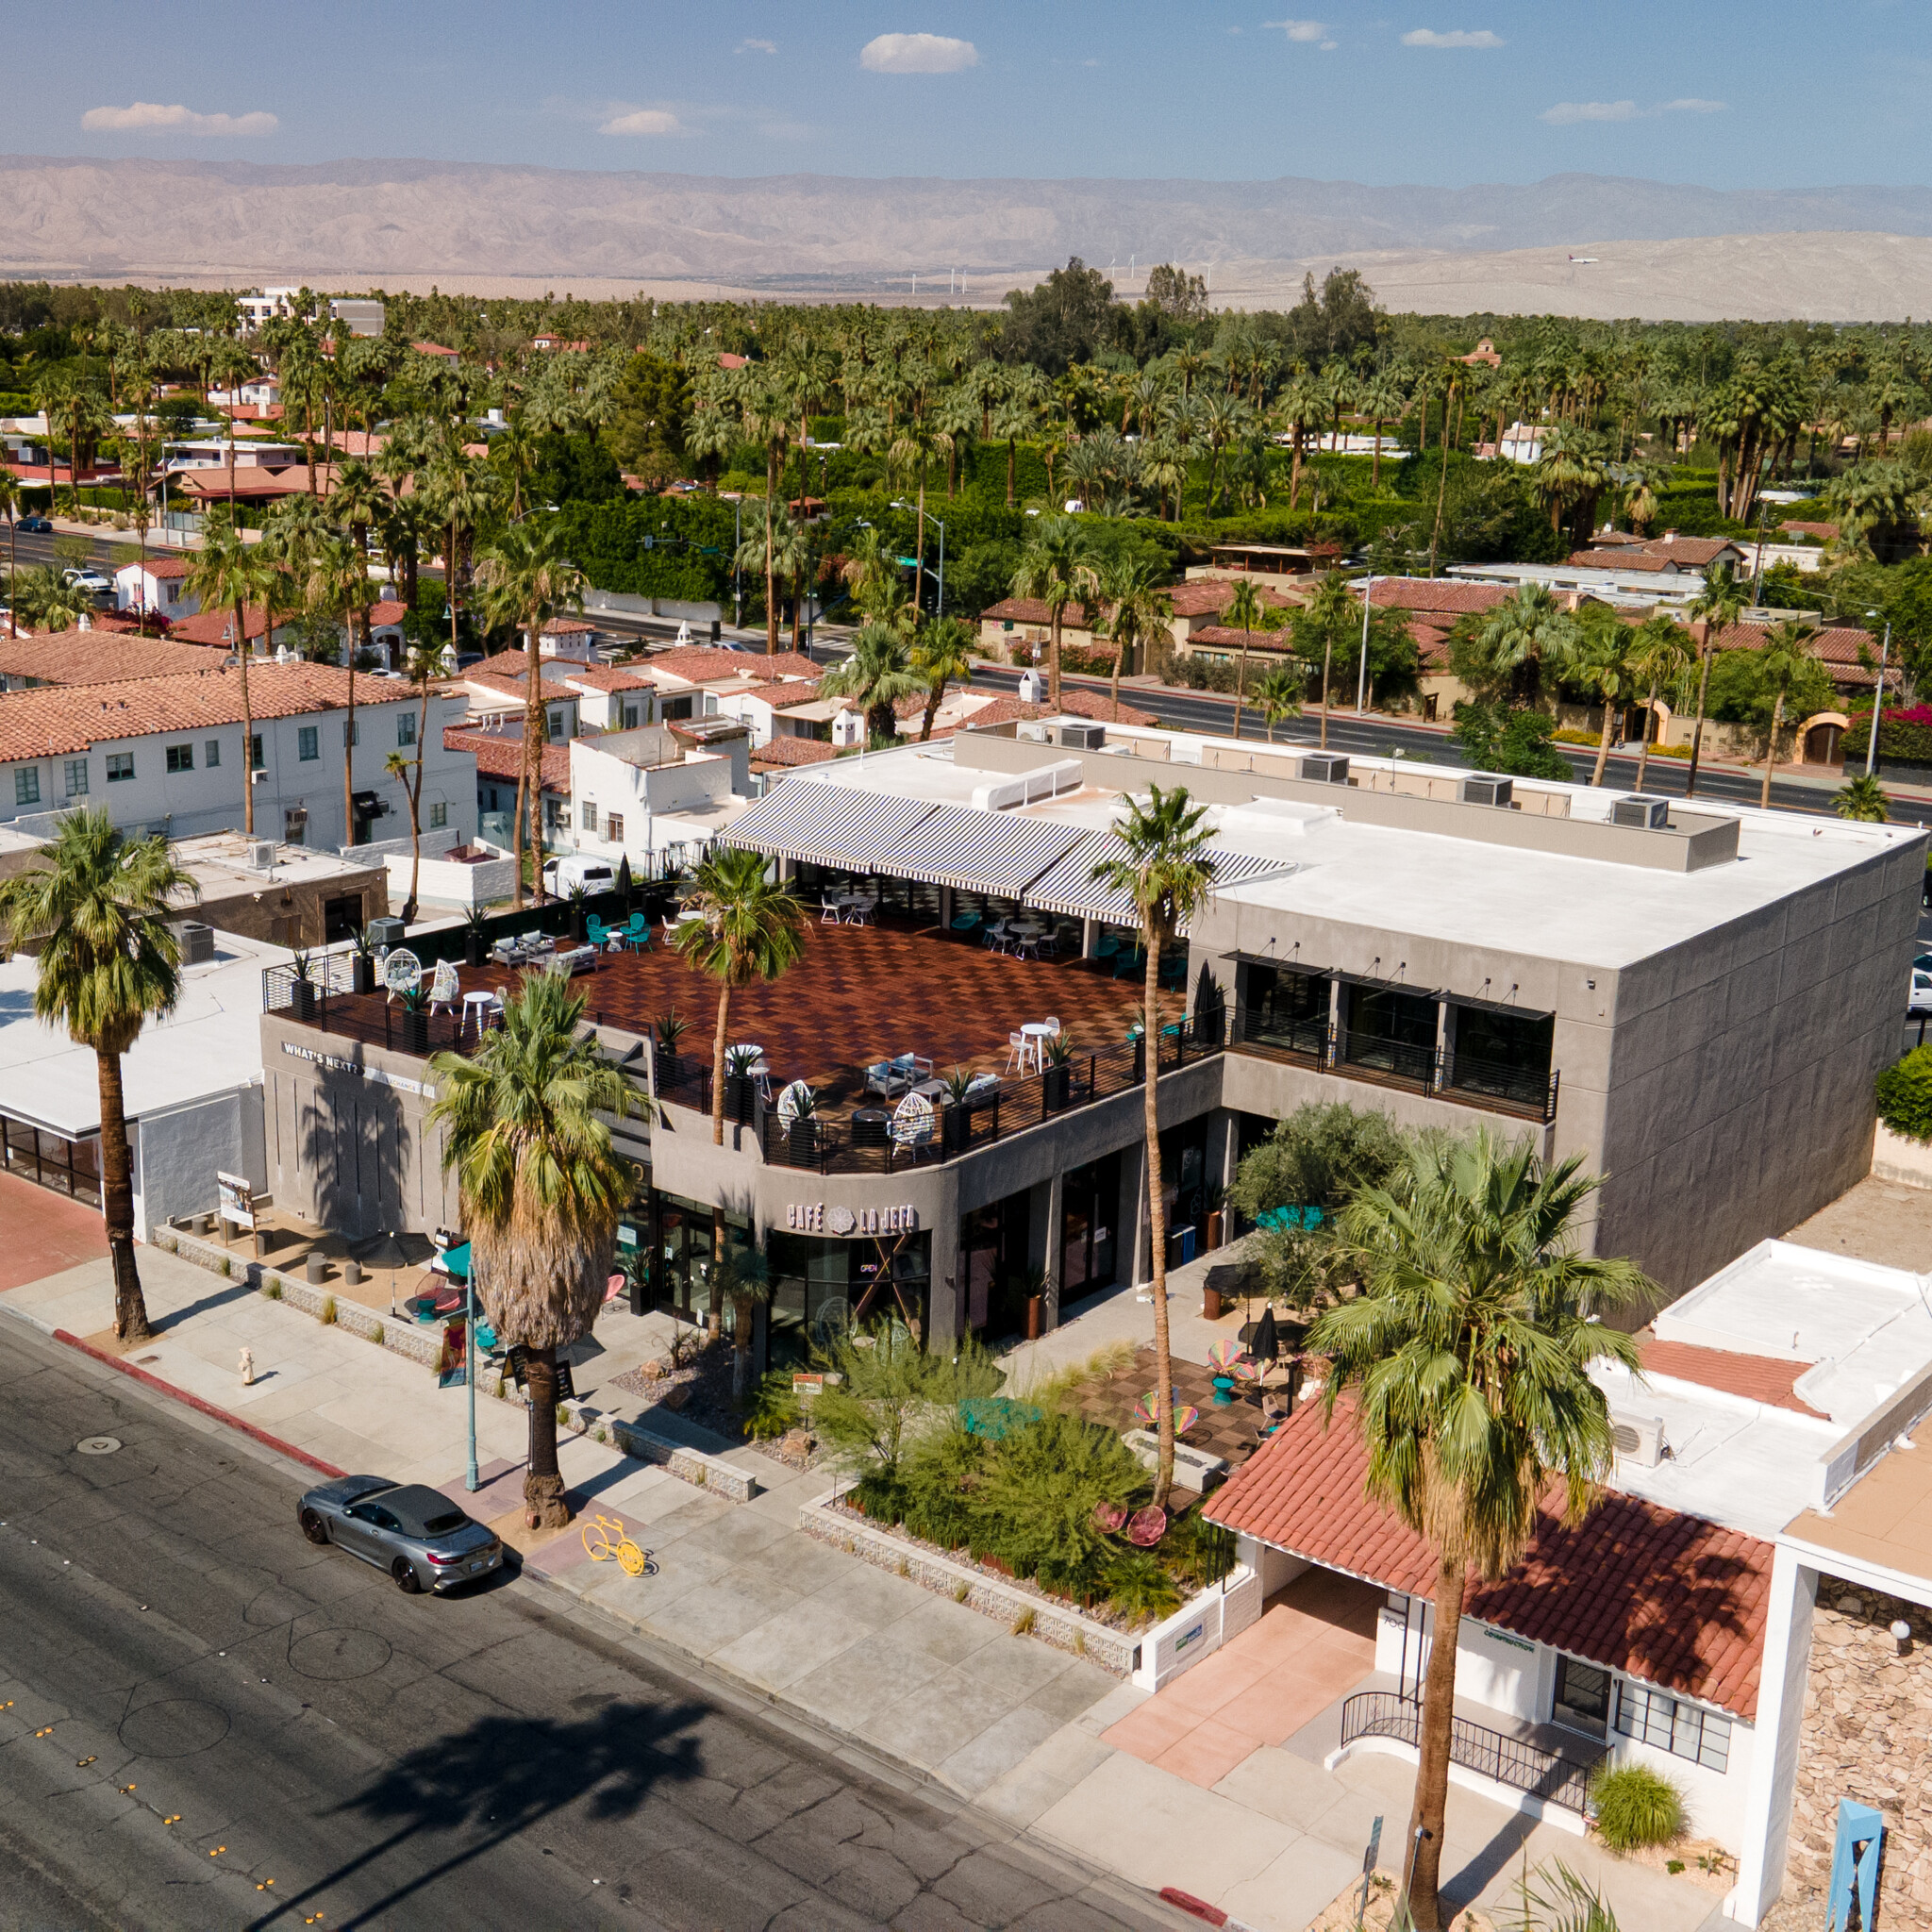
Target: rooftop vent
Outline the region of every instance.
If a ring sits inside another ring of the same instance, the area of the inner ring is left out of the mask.
[[[1637,1418],[1616,1416],[1611,1416],[1613,1446],[1617,1457],[1640,1467],[1656,1468],[1667,1455],[1663,1421],[1657,1417]]]
[[[247,843],[245,863],[250,869],[267,871],[274,866],[275,848],[274,843],[266,841],[254,841]]]
[[[212,962],[215,956],[214,928],[208,924],[197,922],[181,922],[177,928],[181,941],[183,965],[193,965]]]
[[[1317,752],[1305,755],[1299,759],[1298,775],[1304,781],[1323,783],[1344,784],[1348,783],[1349,760],[1347,755],[1326,752]]]
[[[1058,741],[1062,747],[1086,751],[1097,751],[1106,744],[1106,727],[1098,721],[1066,720],[1058,725],[1057,733]]]
[[[1614,800],[1611,809],[1610,824],[1617,825],[1657,830],[1667,828],[1669,821],[1669,803],[1666,797],[1637,793]]]
[[[1462,802],[1507,808],[1511,807],[1513,800],[1513,779],[1497,774],[1474,773],[1464,777],[1460,782],[1458,796]]]

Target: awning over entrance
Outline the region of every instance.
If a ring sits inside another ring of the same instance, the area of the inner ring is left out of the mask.
[[[1014,899],[1074,848],[1085,845],[1091,835],[1079,827],[1044,820],[1011,817],[1004,813],[942,805],[936,808],[878,861],[878,870],[893,875]]]
[[[1113,832],[1093,834],[1026,891],[1026,903],[1039,909],[1131,928],[1141,923],[1131,896],[1093,877],[1094,868],[1128,857],[1128,846]],[[1214,863],[1213,889],[1219,891],[1294,870],[1291,862],[1210,845],[1208,852]]]
[[[856,871],[873,871],[881,856],[936,809],[931,803],[821,782],[791,780],[783,784],[738,818],[719,836],[723,843],[761,852],[767,856]]]

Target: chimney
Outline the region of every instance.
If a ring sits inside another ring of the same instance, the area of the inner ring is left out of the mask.
[[[1662,541],[1666,543],[1674,543],[1677,534],[1674,529],[1667,529],[1663,534]]]

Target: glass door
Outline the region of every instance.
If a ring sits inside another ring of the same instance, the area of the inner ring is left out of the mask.
[[[1567,1657],[1558,1657],[1552,1721],[1563,1726],[1602,1740],[1607,1734],[1611,1681],[1609,1672]]]

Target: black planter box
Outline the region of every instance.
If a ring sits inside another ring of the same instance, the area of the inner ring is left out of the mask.
[[[755,1082],[746,1075],[727,1074],[725,1082],[724,1116],[741,1126],[750,1124],[753,1118],[753,1104],[756,1093]]]
[[[485,964],[488,957],[488,939],[484,932],[473,929],[466,931],[464,940],[465,957],[466,963],[473,968],[479,968]]]
[[[420,1057],[427,1055],[428,1047],[429,1015],[425,1009],[406,1009],[402,1013],[401,1025],[404,1051]]]
[[[570,907],[569,919],[569,927],[572,938],[576,943],[582,943],[587,938],[587,915],[581,905],[574,904]]]
[[[1072,1068],[1066,1065],[1057,1066],[1049,1065],[1042,1077],[1043,1104],[1048,1111],[1064,1110],[1070,1103]]]
[[[375,962],[372,955],[357,954],[352,956],[351,963],[352,974],[352,991],[358,994],[374,993],[375,986]]]
[[[291,984],[291,1006],[296,1019],[305,1024],[311,1023],[315,1016],[319,1002],[316,989],[310,982],[296,981]]]

